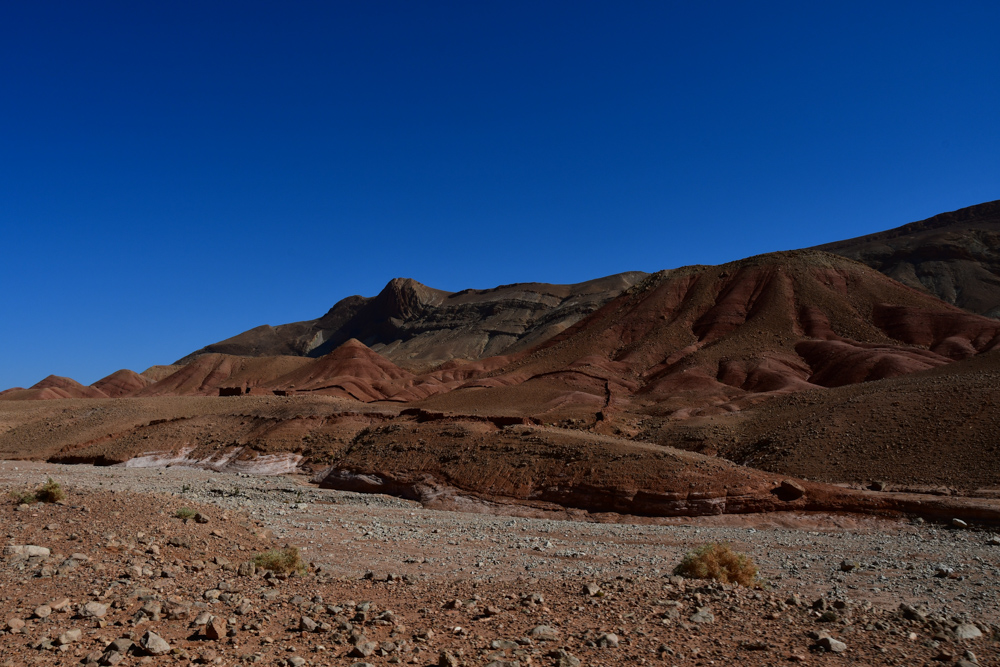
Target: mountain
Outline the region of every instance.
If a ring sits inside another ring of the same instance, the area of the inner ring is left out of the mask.
[[[808,250],[763,255],[718,266],[693,266],[656,273],[631,288],[598,311],[507,364],[426,401],[427,408],[444,410],[497,409],[540,417],[598,415],[599,420],[619,411],[675,418],[742,410],[774,394],[798,392],[895,377],[952,363],[1000,346],[999,321],[974,315],[897,282],[860,263],[830,253]],[[410,392],[420,389],[419,378]]]
[[[818,246],[817,249],[835,253],[860,261],[904,284],[924,290],[947,302],[972,312],[1000,319],[1000,200],[941,214],[886,231]]]
[[[641,272],[629,272],[571,285],[556,285],[541,283],[520,283],[482,290],[469,289],[454,293],[433,289],[409,279],[395,278],[375,297],[352,296],[340,301],[319,319],[276,326],[265,325],[203,348],[181,359],[178,364],[187,363],[201,355],[213,353],[241,356],[274,356],[283,355],[321,357],[351,339],[356,339],[395,363],[411,369],[427,368],[452,359],[480,359],[526,349],[567,328],[648,275]]]

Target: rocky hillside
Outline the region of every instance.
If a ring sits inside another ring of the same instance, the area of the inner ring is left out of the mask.
[[[861,261],[904,284],[924,290],[948,302],[975,313],[995,318],[1000,316],[1000,200],[942,214],[887,231],[823,245],[816,248]]]
[[[479,359],[509,353],[530,347],[565,329],[600,307],[648,274],[640,272],[629,272],[571,285],[556,285],[541,283],[520,283],[482,290],[469,289],[454,293],[430,288],[410,279],[395,278],[375,297],[352,296],[340,301],[319,319],[276,326],[264,325],[196,351],[177,363],[186,363],[203,354],[214,353],[243,356],[274,356],[283,355],[321,357],[354,337],[396,363],[408,368],[425,368],[453,359]]]

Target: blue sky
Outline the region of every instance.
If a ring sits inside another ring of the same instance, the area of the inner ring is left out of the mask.
[[[143,370],[254,326],[312,319],[349,294],[373,295],[397,275],[450,291],[522,281],[575,282],[627,270],[653,271],[693,263],[714,263],[865,234],[1000,197],[1000,39],[1000,4],[993,2],[516,2],[50,2],[0,3],[0,313],[0,387],[29,386],[52,372],[90,383],[121,367]]]

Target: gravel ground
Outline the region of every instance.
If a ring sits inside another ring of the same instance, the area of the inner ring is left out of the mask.
[[[414,502],[392,497],[318,489],[301,476],[257,476],[181,468],[153,469],[54,465],[34,462],[0,461],[0,489],[30,488],[51,476],[69,488],[161,493],[230,510],[243,510],[282,541],[302,547],[305,557],[339,577],[405,575],[414,579],[483,582],[552,578],[607,579],[617,577],[661,577],[669,574],[687,551],[706,543],[727,543],[751,556],[767,584],[811,599],[821,596],[867,600],[882,608],[895,609],[902,602],[923,605],[934,612],[992,623],[1000,621],[997,586],[1000,576],[1000,546],[991,531],[876,518],[797,513],[658,520],[639,523],[605,523],[539,519],[429,510]],[[857,565],[848,573],[841,566],[845,560]]]

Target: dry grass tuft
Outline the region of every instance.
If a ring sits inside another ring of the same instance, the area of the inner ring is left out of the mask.
[[[306,567],[300,556],[299,551],[297,547],[287,547],[283,549],[274,549],[255,555],[253,559],[254,565],[259,569],[269,570],[276,573],[289,573],[305,571]]]
[[[53,503],[61,501],[65,498],[65,493],[59,483],[55,482],[52,478],[47,478],[47,482],[37,489],[34,495],[39,502],[48,503]]]
[[[189,508],[185,507],[180,507],[175,513],[175,517],[184,520],[192,519],[196,515],[195,511]]]
[[[64,499],[65,493],[59,483],[55,482],[52,478],[47,478],[46,483],[42,485],[32,492],[24,491],[11,491],[10,496],[15,504],[33,504],[38,502],[49,503],[53,503],[58,502]]]
[[[690,578],[715,580],[724,583],[734,583],[745,586],[758,586],[758,568],[747,555],[733,551],[728,545],[708,544],[688,553],[675,569],[674,574]]]

